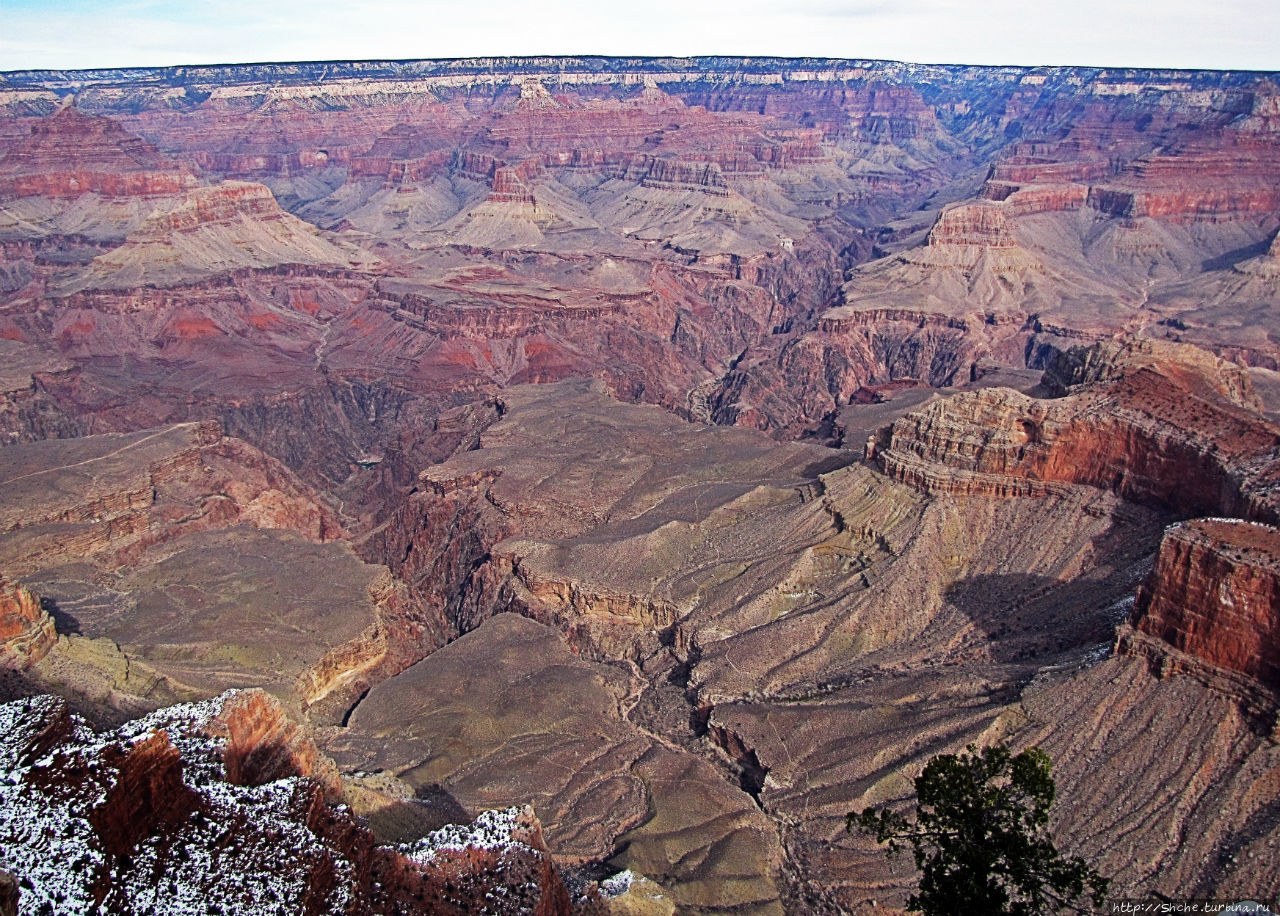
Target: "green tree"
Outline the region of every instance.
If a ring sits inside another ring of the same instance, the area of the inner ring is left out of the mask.
[[[1036,916],[1068,909],[1078,912],[1091,912],[1084,900],[1096,908],[1102,904],[1109,884],[1081,859],[1061,857],[1048,835],[1047,822],[1056,791],[1049,755],[1035,747],[1014,756],[1006,746],[998,745],[980,751],[970,745],[966,754],[935,756],[916,780],[917,812],[914,821],[888,810],[867,809],[848,814],[848,829],[871,834],[879,843],[887,843],[891,857],[910,845],[921,876],[918,892],[909,897],[907,910],[933,916],[995,916]]]

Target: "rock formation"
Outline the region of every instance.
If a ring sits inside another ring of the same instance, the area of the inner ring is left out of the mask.
[[[249,701],[231,693],[202,704],[164,709],[107,734],[94,733],[52,697],[37,697],[0,706],[6,728],[0,763],[6,774],[0,829],[22,907],[56,913],[86,912],[97,907],[120,913],[149,912],[159,908],[172,913],[270,911],[286,902],[301,913],[465,913],[474,912],[563,914],[601,912],[601,896],[575,903],[545,852],[537,820],[529,809],[487,813],[468,827],[441,830],[399,850],[378,846],[346,809],[326,807],[318,784],[297,766],[242,769],[245,758],[273,752],[269,733],[235,735]],[[57,855],[49,856],[49,836],[56,836]],[[229,728],[231,739],[207,737]]]
[[[68,106],[32,125],[28,139],[9,148],[0,160],[0,198],[38,197],[73,198],[95,193],[104,197],[159,196],[176,194],[196,185],[196,178],[192,173],[162,156],[154,146],[128,133],[113,119],[83,113],[73,106]]]
[[[1214,513],[1270,521],[1280,518],[1274,498],[1275,452],[1280,443],[1280,429],[1222,397],[1209,381],[1178,384],[1191,367],[1184,364],[1180,374],[1143,366],[1121,370],[1112,360],[1110,366],[1127,373],[1117,380],[1099,382],[1059,399],[1039,400],[1005,389],[989,389],[938,401],[895,422],[868,450],[889,475],[928,492],[1045,494],[1061,483],[1081,483],[1105,488],[1136,502],[1165,506],[1185,516]]]
[[[316,503],[291,471],[242,442],[223,437],[216,423],[182,425],[133,435],[92,437],[10,446],[0,510],[0,561],[9,572],[42,582],[75,639],[49,662],[48,678],[90,691],[128,711],[140,709],[134,690],[178,698],[249,684],[269,686],[296,710],[305,707],[316,717],[338,716],[378,672],[413,663],[438,632],[384,570],[357,560],[332,512]],[[25,590],[18,588],[12,614],[14,647],[22,644],[27,666],[49,650],[43,633],[51,624]],[[124,672],[111,671],[122,644]],[[241,632],[237,649],[224,637]],[[326,583],[321,570],[337,578]]]
[[[943,211],[929,233],[926,248],[903,256],[912,263],[943,267],[956,267],[971,270],[978,267],[980,260],[984,261],[983,268],[997,275],[1020,270],[1038,269],[1040,265],[1031,254],[1017,245],[1006,217],[1004,203],[971,203],[954,206]]]
[[[1136,629],[1208,664],[1244,674],[1271,689],[1280,688],[1280,598],[1277,593],[1277,559],[1280,555],[1280,534],[1274,527],[1230,519],[1199,519],[1177,525],[1166,532],[1152,573],[1139,591],[1132,618]]]
[[[6,667],[29,668],[48,654],[57,638],[54,622],[31,591],[0,576],[0,663]]]
[[[212,275],[284,265],[321,266],[339,269],[372,264],[349,247],[343,249],[322,237],[313,227],[280,210],[267,187],[243,182],[228,182],[212,188],[197,188],[163,203],[119,248],[96,258],[82,273],[63,280],[59,288],[63,295],[85,289],[129,289],[142,286],[163,287],[196,282]]]

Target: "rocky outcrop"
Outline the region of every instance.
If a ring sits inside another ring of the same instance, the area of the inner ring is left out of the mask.
[[[930,231],[925,247],[902,253],[900,257],[910,263],[939,268],[957,268],[965,270],[984,270],[995,275],[1038,269],[1040,265],[1036,257],[1015,241],[1008,219],[1008,202],[983,201],[953,205],[943,210]]]
[[[1272,526],[1227,519],[1199,519],[1175,525],[1166,532],[1152,572],[1139,590],[1130,622],[1139,631],[1209,665],[1245,674],[1280,695],[1280,532]],[[1176,661],[1165,670],[1178,670]]]
[[[21,885],[23,906],[56,914],[82,913],[98,909],[124,914],[148,912],[205,913],[211,901],[234,901],[235,911],[267,912],[286,899],[308,916],[345,912],[376,914],[431,912],[458,916],[479,911],[565,916],[601,912],[600,895],[573,899],[546,852],[537,818],[528,807],[488,813],[471,825],[443,829],[399,849],[378,846],[346,808],[329,808],[315,779],[299,775],[301,759],[282,757],[275,748],[290,728],[275,712],[262,717],[261,699],[229,693],[211,701],[164,709],[106,734],[95,734],[53,697],[38,697],[1,706],[0,767],[4,772],[0,826],[8,867]],[[57,837],[58,856],[49,856],[48,838]]]
[[[1056,395],[1065,395],[1079,386],[1120,379],[1143,368],[1149,368],[1185,387],[1211,398],[1218,398],[1260,414],[1263,408],[1247,371],[1239,366],[1193,345],[1146,339],[1131,339],[1120,341],[1104,341],[1088,347],[1077,346],[1058,354],[1042,376],[1042,384]]]
[[[676,638],[676,624],[682,610],[671,602],[657,598],[614,591],[600,585],[569,578],[557,578],[520,561],[520,542],[509,542],[494,548],[494,564],[486,572],[493,581],[502,583],[494,590],[498,605],[560,629],[568,643],[577,650],[592,655],[641,661],[655,651],[662,641]]]
[[[42,606],[38,597],[28,589],[0,575],[0,665],[8,667],[27,668],[39,662],[50,650],[58,638],[53,620]]]
[[[327,800],[336,801],[341,795],[342,783],[335,764],[320,752],[314,741],[299,724],[290,718],[278,700],[260,689],[235,691],[224,698],[220,710],[201,727],[201,733],[219,742],[226,781],[233,785],[250,787],[265,785],[287,777],[304,777],[312,780],[321,788]]]
[[[1280,279],[1280,233],[1276,234],[1266,252],[1260,256],[1235,265],[1235,270],[1241,273],[1257,275],[1273,283]]]
[[[86,560],[100,555],[109,566],[127,563],[144,550],[191,533],[242,523],[265,529],[291,530],[319,542],[341,537],[344,533],[333,512],[317,503],[305,487],[286,467],[241,441],[225,438],[218,422],[184,424],[128,435],[112,435],[14,445],[8,453],[13,468],[31,468],[31,473],[15,473],[5,479],[6,498],[0,501],[0,531],[9,535],[6,557],[13,569],[27,572],[56,555]],[[41,536],[42,526],[59,525],[63,541],[54,545]]]
[[[539,79],[533,76],[522,79],[520,86],[520,97],[516,105],[517,110],[524,111],[538,111],[560,107],[559,105]]]
[[[1004,203],[1004,213],[1009,217],[1017,217],[1043,213],[1079,210],[1086,204],[1089,188],[1082,184],[1030,184],[1024,185],[1007,181],[996,181],[988,180],[983,187],[980,196],[984,199]]]
[[[160,206],[119,248],[96,258],[88,267],[62,280],[58,289],[64,296],[87,289],[128,289],[142,286],[171,287],[237,271],[275,268],[284,265],[326,267],[338,270],[375,266],[376,260],[347,245],[335,244],[310,225],[281,210],[268,187],[248,182],[226,182],[213,187],[192,189]]]
[[[1114,181],[1089,188],[1089,205],[1111,216],[1126,218],[1152,217],[1177,222],[1243,219],[1280,211],[1280,189],[1276,189],[1280,173],[1280,156],[1274,136],[1228,133],[1219,135],[1214,142],[1197,141],[1169,154],[1148,157],[1134,163]]]
[[[932,247],[952,245],[965,246],[1006,248],[1012,246],[1014,242],[1003,208],[992,204],[960,204],[945,209],[940,215],[928,235],[928,244]]]
[[[1274,486],[1280,429],[1258,416],[1220,398],[1184,387],[1168,375],[1146,366],[1117,381],[1100,384],[1057,400],[1037,400],[1007,389],[990,389],[939,400],[897,421],[867,446],[889,476],[925,491],[1007,496],[1049,493],[1060,484],[1085,484],[1110,490],[1129,500],[1166,507],[1184,515],[1223,514],[1269,521],[1280,519]]]
[[[634,177],[644,187],[672,190],[691,190],[717,196],[728,197],[729,189],[718,164],[683,161],[665,158],[645,158],[632,164],[628,172],[628,177]]]
[[[511,531],[509,518],[495,510],[488,493],[494,475],[480,474],[458,476],[429,470],[422,474],[423,490],[410,496],[387,520],[359,542],[361,556],[390,558],[392,572],[405,583],[429,624],[429,632],[441,646],[484,618],[467,609],[482,578],[484,564],[492,547]]]
[[[29,138],[11,147],[0,160],[0,197],[30,197],[71,198],[92,193],[110,197],[176,195],[197,183],[193,174],[161,156],[154,146],[126,132],[119,123],[108,118],[84,114],[71,105],[33,124]]]
[[[174,233],[190,232],[208,224],[227,223],[237,219],[260,221],[278,221],[285,217],[270,191],[265,186],[247,182],[226,182],[218,186],[193,189],[172,205],[158,210],[141,229],[137,238],[158,238]]]
[[[536,204],[536,200],[533,193],[516,169],[503,167],[495,170],[492,188],[486,199],[495,202]]]

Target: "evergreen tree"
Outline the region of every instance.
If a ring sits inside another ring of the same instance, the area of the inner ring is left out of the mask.
[[[894,855],[909,845],[921,875],[918,892],[908,897],[908,910],[931,916],[1037,916],[1066,909],[1085,913],[1102,904],[1109,884],[1080,858],[1061,856],[1048,835],[1047,822],[1056,791],[1049,756],[1036,747],[1013,756],[1008,747],[997,745],[978,752],[972,745],[965,754],[935,756],[916,780],[917,810],[914,821],[887,810],[868,809],[848,814],[848,829],[871,834]]]

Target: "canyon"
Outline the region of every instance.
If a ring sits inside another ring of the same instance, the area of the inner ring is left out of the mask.
[[[865,60],[494,58],[0,73],[0,637],[2,846],[19,912],[205,912],[206,897],[300,913],[901,914],[916,876],[844,825],[848,811],[912,802],[912,781],[933,755],[996,742],[1048,751],[1058,784],[1054,840],[1110,877],[1115,898],[1277,898],[1280,884],[1280,73],[936,66]],[[283,841],[289,852],[267,871],[257,863]]]

